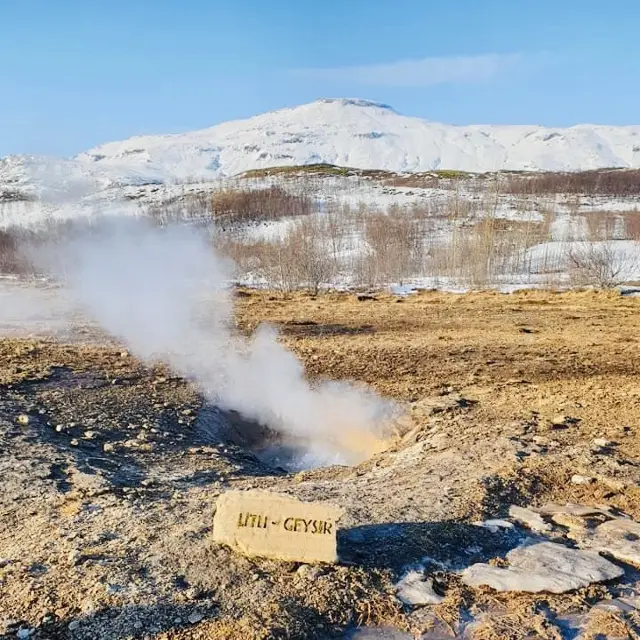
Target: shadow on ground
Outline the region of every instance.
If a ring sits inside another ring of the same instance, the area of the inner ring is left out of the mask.
[[[341,561],[374,568],[389,569],[399,574],[412,565],[433,565],[433,569],[459,570],[477,562],[483,562],[490,558],[505,554],[521,542],[523,536],[515,530],[492,532],[488,528],[457,522],[408,522],[365,525],[338,531],[338,553]]]
[[[268,466],[249,450],[235,442],[231,436],[238,423],[238,415],[217,409],[206,408],[204,419],[198,415],[202,399],[186,392],[189,384],[181,379],[166,379],[161,386],[155,385],[153,372],[144,371],[128,378],[109,379],[102,370],[75,371],[67,366],[55,366],[46,377],[0,387],[0,436],[16,443],[22,440],[29,447],[33,456],[46,459],[50,465],[51,478],[62,493],[72,489],[67,477],[73,468],[88,475],[98,475],[116,491],[140,487],[144,482],[150,491],[168,489],[215,483],[222,477],[280,475],[285,470]],[[25,416],[27,421],[20,424],[17,416]],[[194,463],[187,466],[185,456]]]

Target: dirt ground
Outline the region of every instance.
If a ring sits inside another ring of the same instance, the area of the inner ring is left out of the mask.
[[[202,399],[194,387],[159,366],[146,368],[120,346],[105,342],[93,328],[82,328],[64,344],[50,339],[0,339],[0,638],[330,638],[334,637],[517,638],[577,638],[570,624],[578,619],[582,638],[637,638],[640,618],[634,607],[612,611],[595,604],[640,593],[632,566],[620,580],[562,595],[501,593],[464,586],[457,572],[475,562],[499,558],[529,532],[518,528],[498,533],[472,523],[506,516],[510,504],[539,506],[550,502],[608,505],[640,521],[640,299],[596,292],[445,293],[423,292],[405,297],[331,293],[314,298],[300,293],[286,299],[264,292],[239,291],[237,328],[248,333],[264,320],[280,327],[282,341],[302,359],[309,376],[358,380],[407,405],[411,429],[388,450],[355,467],[334,467],[291,473],[269,467],[237,444],[212,441],[200,423]],[[264,488],[311,500],[327,500],[346,508],[339,535],[340,565],[317,567],[242,557],[212,542],[212,518],[218,494],[229,489]],[[394,585],[411,566],[420,566],[444,599],[438,606],[412,607],[397,600]]]

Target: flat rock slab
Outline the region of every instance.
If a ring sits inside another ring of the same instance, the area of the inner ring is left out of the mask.
[[[550,503],[543,506],[535,510],[535,511],[543,516],[550,516],[560,514],[565,514],[584,518],[601,515],[607,518],[616,518],[609,508],[597,506],[595,507],[569,503],[563,505]]]
[[[462,572],[462,581],[472,587],[488,586],[498,591],[509,591],[562,593],[583,587],[593,583],[601,582],[620,577],[625,571],[593,551],[575,550],[555,543],[544,542],[527,546],[519,547],[509,552],[506,557],[511,566],[503,568],[481,563],[472,565]]]
[[[336,535],[337,522],[345,510],[332,504],[304,502],[288,496],[264,491],[228,491],[218,498],[214,522],[213,536],[216,542],[226,544],[245,555],[267,557],[289,561],[334,563],[338,561]]]
[[[546,522],[539,513],[533,510],[515,505],[511,505],[509,508],[509,514],[511,518],[537,532],[542,533],[549,532],[552,530],[552,526]]]
[[[618,518],[618,519],[608,521],[600,525],[591,531],[575,536],[578,543],[608,554],[620,561],[640,567],[640,523],[627,519]]]

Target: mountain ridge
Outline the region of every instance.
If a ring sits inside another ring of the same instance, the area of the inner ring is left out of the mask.
[[[571,171],[619,167],[640,169],[640,125],[617,126],[580,124],[564,128],[535,125],[450,125],[400,114],[387,104],[355,98],[322,98],[313,102],[256,115],[246,119],[225,122],[208,128],[184,133],[138,136],[99,145],[68,159],[39,156],[15,155],[0,159],[0,189],[12,186],[37,191],[41,183],[59,181],[61,185],[84,182],[90,191],[118,185],[218,180],[251,170],[273,167],[324,163],[361,169],[377,169],[398,172],[416,172],[442,169],[475,172],[506,170],[541,171]]]

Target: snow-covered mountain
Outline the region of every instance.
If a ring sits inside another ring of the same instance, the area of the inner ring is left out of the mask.
[[[326,163],[357,168],[409,172],[446,169],[480,172],[504,169],[523,170],[582,170],[606,167],[640,167],[640,126],[579,125],[567,128],[483,125],[453,126],[401,115],[388,106],[368,101],[347,99],[323,99],[305,105],[266,113],[244,120],[228,122],[203,130],[180,134],[139,136],[98,146],[68,160],[29,156],[12,156],[0,161],[0,188],[30,190],[42,184],[55,184],[57,188],[77,188],[91,191],[118,185],[214,180],[249,170],[275,166]]]

